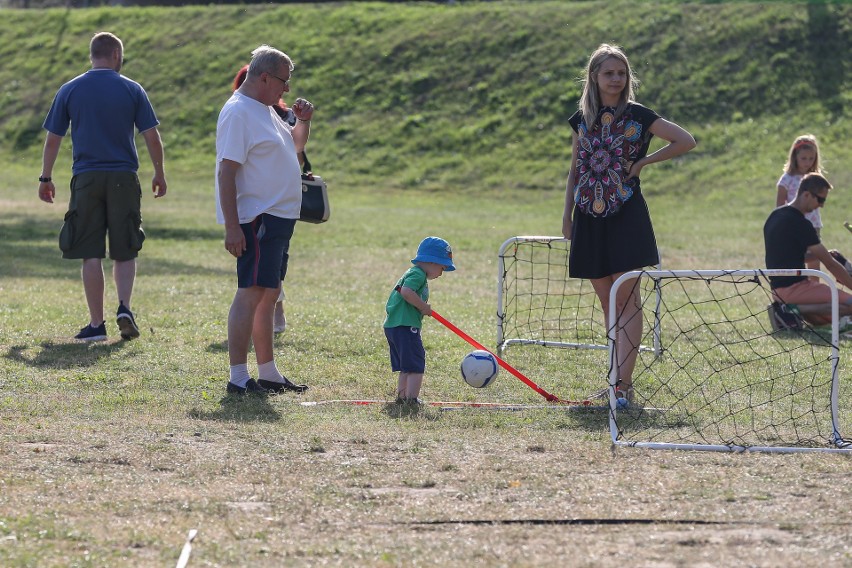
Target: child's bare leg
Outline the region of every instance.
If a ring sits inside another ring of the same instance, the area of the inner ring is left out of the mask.
[[[407,373],[407,383],[404,398],[412,400],[416,400],[419,396],[424,376],[424,373]]]
[[[408,381],[408,377],[409,373],[401,372],[398,375],[397,399],[403,399],[406,397],[406,393]]]

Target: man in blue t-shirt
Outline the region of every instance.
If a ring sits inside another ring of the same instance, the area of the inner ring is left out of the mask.
[[[137,176],[138,158],[134,137],[136,129],[143,135],[154,169],[152,187],[155,197],[163,197],[167,189],[163,161],[163,146],[157,127],[159,123],[145,91],[139,84],[119,74],[123,61],[123,44],[119,38],[109,32],[98,32],[89,43],[92,69],[64,84],[57,93],[43,126],[47,132],[38,192],[42,201],[53,203],[56,191],[51,175],[63,138],[71,125],[73,158],[70,203],[59,238],[64,259],[82,259],[82,278],[91,321],[74,337],[84,341],[101,341],[107,338],[104,314],[104,278],[102,259],[106,257],[105,237],[108,233],[110,259],[114,261],[113,272],[119,303],[116,318],[121,337],[127,341],[140,335],[130,303],[136,272],[136,259],[145,236],[141,226],[141,187]]]
[[[788,204],[777,208],[770,215],[764,225],[765,261],[767,269],[805,269],[805,253],[810,253],[822,262],[840,284],[852,290],[852,277],[821,242],[811,222],[804,215],[823,206],[832,186],[821,174],[811,173],[803,177],[795,199]],[[831,324],[831,291],[828,285],[800,274],[791,276],[770,276],[770,283],[773,294],[781,303],[798,305],[803,317],[814,325]],[[842,317],[852,315],[852,295],[838,289],[839,312]]]

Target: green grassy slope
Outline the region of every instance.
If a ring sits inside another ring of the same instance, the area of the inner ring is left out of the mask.
[[[93,31],[108,29],[125,39],[128,62],[124,72],[146,86],[159,114],[170,161],[190,170],[210,171],[216,113],[227,96],[232,75],[257,44],[267,42],[288,52],[297,63],[291,96],[307,96],[319,106],[312,151],[316,165],[328,175],[363,181],[386,175],[394,186],[457,189],[464,187],[559,188],[565,175],[569,134],[566,119],[575,110],[580,87],[577,81],[589,52],[603,41],[624,45],[643,83],[638,99],[692,130],[702,145],[684,161],[685,177],[674,176],[672,188],[693,179],[692,188],[721,179],[775,177],[792,136],[803,130],[816,132],[839,164],[847,160],[850,151],[841,149],[852,96],[849,58],[836,55],[848,50],[852,33],[852,6],[789,3],[665,4],[622,2],[499,2],[450,5],[345,4],[26,11],[4,10],[0,33],[2,104],[0,139],[5,154],[29,161],[42,142],[41,122],[58,84],[87,69],[87,41]]]

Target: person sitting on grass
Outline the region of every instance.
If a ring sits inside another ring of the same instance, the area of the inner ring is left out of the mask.
[[[821,262],[842,286],[852,290],[852,277],[843,265],[839,263],[821,241],[811,222],[804,215],[823,206],[832,186],[821,174],[813,173],[803,176],[795,200],[774,210],[764,224],[765,264],[768,269],[805,269],[805,257],[808,253]],[[770,276],[770,283],[774,298],[781,304],[792,304],[797,306],[805,321],[813,325],[831,325],[831,291],[829,286],[821,282],[810,280],[805,276]],[[852,316],[852,294],[838,289],[839,312],[841,316]]]
[[[392,371],[398,374],[397,403],[417,405],[421,403],[419,396],[425,370],[425,353],[420,332],[423,316],[431,316],[432,311],[429,302],[428,280],[438,279],[445,271],[455,271],[452,256],[452,250],[448,242],[442,238],[430,236],[424,239],[419,245],[416,257],[411,261],[414,265],[398,280],[386,304],[386,317],[383,327],[389,346]]]

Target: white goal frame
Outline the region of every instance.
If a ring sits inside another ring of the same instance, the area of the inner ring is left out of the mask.
[[[524,242],[545,244],[558,243],[569,243],[570,241],[563,237],[549,236],[514,236],[503,242],[499,249],[498,255],[497,294],[497,353],[501,355],[510,345],[534,345],[559,348],[605,350],[609,348],[606,343],[589,343],[552,341],[531,337],[506,337],[504,326],[506,315],[504,303],[504,294],[505,252],[510,247]],[[654,327],[654,346],[640,346],[641,351],[652,351],[658,355],[662,352],[662,346],[660,342],[659,319],[656,316]],[[655,290],[657,298],[656,313],[658,317],[661,299],[659,287]],[[567,273],[567,255],[566,257],[566,275]],[[658,264],[657,269],[662,267]]]
[[[830,396],[831,434],[825,441],[827,447],[751,446],[715,444],[670,443],[651,441],[626,440],[618,422],[620,412],[629,413],[629,410],[619,410],[614,389],[617,379],[617,369],[615,363],[615,330],[612,326],[607,333],[610,365],[609,380],[609,421],[612,443],[616,446],[658,449],[675,449],[732,452],[762,452],[785,453],[814,452],[833,452],[852,453],[852,440],[842,437],[839,410],[839,310],[837,288],[832,278],[820,271],[811,269],[791,270],[741,269],[739,270],[664,270],[634,271],[624,274],[614,282],[610,297],[610,321],[616,321],[616,307],[615,300],[618,289],[622,284],[638,277],[649,277],[653,279],[680,278],[686,279],[723,277],[727,276],[738,277],[797,276],[819,277],[831,289],[831,311],[832,319],[829,364],[831,371],[830,392],[825,395]]]

